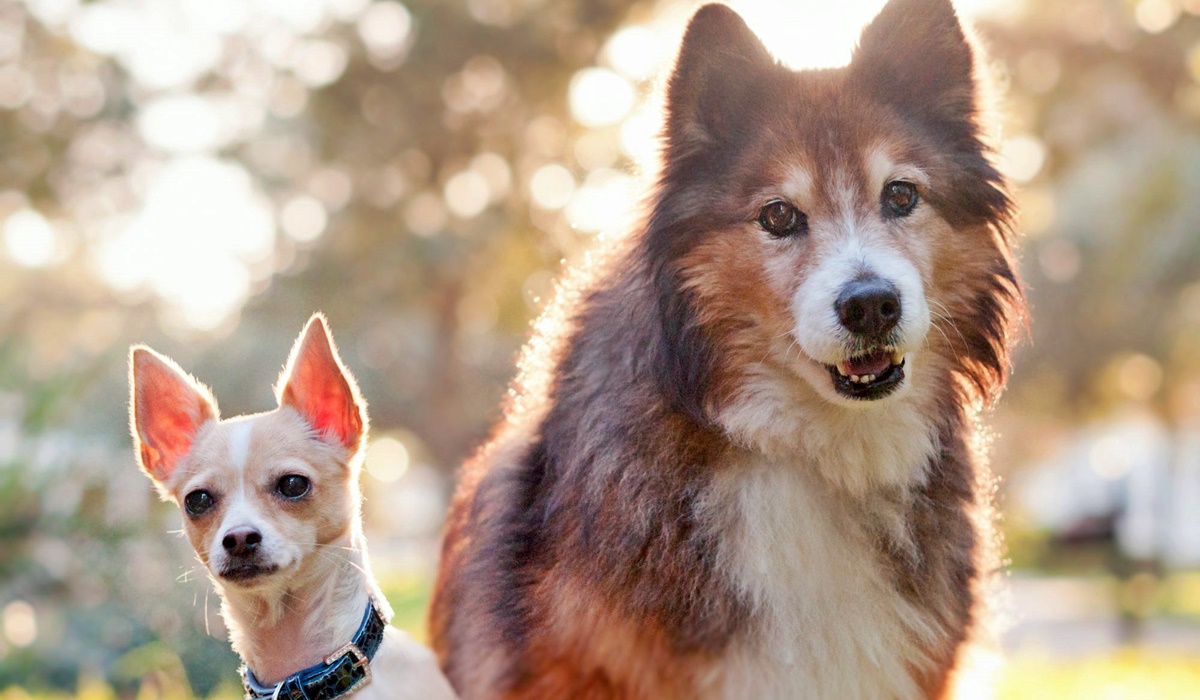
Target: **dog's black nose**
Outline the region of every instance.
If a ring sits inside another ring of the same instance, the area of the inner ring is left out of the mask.
[[[873,338],[881,338],[896,326],[901,316],[901,302],[898,292],[890,282],[877,277],[870,277],[850,282],[844,287],[836,302],[835,307],[840,321],[845,328],[855,334]]]
[[[238,528],[228,532],[222,539],[222,546],[231,556],[246,556],[254,553],[263,539],[260,532],[252,528]]]

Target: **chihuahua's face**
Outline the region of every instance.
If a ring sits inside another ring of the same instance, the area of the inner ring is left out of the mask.
[[[356,456],[365,434],[365,409],[352,379],[341,364],[321,316],[312,318],[297,342],[279,385],[279,407],[273,412],[221,421],[210,393],[170,361],[147,348],[135,347],[131,354],[133,397],[131,407],[135,446],[142,467],[162,493],[181,507],[186,535],[214,579],[229,588],[268,589],[290,579],[310,558],[322,556],[321,548],[335,542],[350,530],[357,515]]]

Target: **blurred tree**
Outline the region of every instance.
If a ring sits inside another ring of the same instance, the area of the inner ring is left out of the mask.
[[[225,642],[198,634],[216,616],[184,544],[161,536],[170,522],[128,455],[125,352],[130,341],[150,341],[213,385],[227,415],[268,407],[269,386],[310,311],[324,309],[367,396],[378,432],[403,427],[417,435],[417,456],[449,471],[482,434],[495,413],[538,297],[549,292],[542,272],[584,239],[556,216],[539,216],[526,183],[536,169],[551,162],[576,171],[565,89],[575,70],[587,66],[632,3],[613,0],[468,0],[463,2],[334,0],[326,3],[50,2],[0,3],[0,512],[0,615],[32,605],[37,636],[27,648],[0,644],[0,685],[73,689],[86,677],[107,677],[124,696],[135,694],[144,667],[165,678],[184,673],[206,694],[236,665]]]
[[[1178,393],[1194,391],[1200,362],[1200,198],[1200,73],[1200,2],[1081,0],[1070,3],[1026,3],[1014,21],[988,25],[984,31],[1007,83],[1008,161],[1024,182],[1021,198],[1029,238],[1024,249],[1025,274],[1032,296],[1032,341],[1019,358],[1011,398],[1013,408],[1029,414],[1077,420],[1104,413],[1123,401],[1149,401],[1164,412]]]

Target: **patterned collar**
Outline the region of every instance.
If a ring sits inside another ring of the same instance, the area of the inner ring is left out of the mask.
[[[325,658],[323,662],[293,674],[276,685],[266,686],[260,683],[249,668],[244,666],[240,669],[246,700],[272,699],[285,700],[332,700],[351,693],[368,684],[372,677],[370,663],[382,642],[387,623],[373,600],[369,600],[363,619],[352,641]]]

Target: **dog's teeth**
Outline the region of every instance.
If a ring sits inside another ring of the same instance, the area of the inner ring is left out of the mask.
[[[851,375],[850,374],[847,361],[839,361],[836,366],[840,374],[844,377]]]
[[[854,383],[858,383],[862,380],[861,379],[858,375],[850,375],[850,381]]]
[[[893,351],[891,356],[892,364],[897,365],[901,364],[904,360],[905,354],[898,350]]]
[[[875,381],[875,375],[866,375],[866,376],[862,378],[862,383],[867,384]]]

